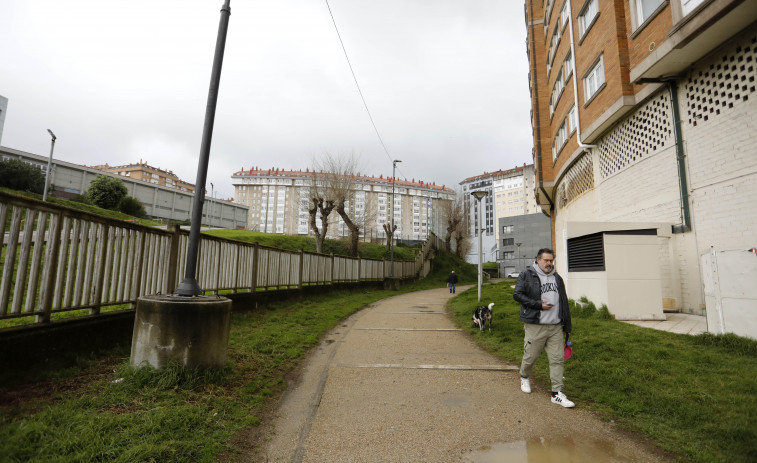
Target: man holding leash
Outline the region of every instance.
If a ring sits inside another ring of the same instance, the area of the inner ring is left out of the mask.
[[[550,249],[544,248],[539,250],[534,264],[519,275],[514,291],[514,299],[521,304],[520,320],[524,322],[525,337],[524,342],[524,354],[520,370],[521,380],[521,390],[526,393],[531,393],[529,378],[533,365],[543,350],[546,350],[549,361],[552,390],[551,402],[567,408],[574,407],[574,403],[563,394],[564,354],[563,332],[569,334],[572,328],[570,311],[564,281],[554,270],[554,252]]]

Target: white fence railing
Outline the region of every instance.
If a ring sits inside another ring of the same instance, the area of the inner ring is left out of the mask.
[[[137,298],[143,295],[172,292],[184,274],[189,233],[176,226],[167,231],[111,219],[68,208],[0,192],[0,235],[3,239],[0,255],[0,320],[35,317],[34,323],[48,323],[53,314],[80,310],[79,316],[99,314],[102,309],[113,310],[132,308]],[[383,279],[392,275],[391,262],[284,250],[208,236],[201,235],[196,280],[206,293],[263,291],[275,289],[295,289],[304,286]],[[439,247],[438,237],[433,236],[423,244],[421,252],[414,261],[394,261],[393,277],[404,278],[418,276],[424,269],[424,260],[432,247]]]

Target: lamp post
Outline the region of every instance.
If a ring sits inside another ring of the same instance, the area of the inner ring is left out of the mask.
[[[197,262],[199,249],[201,221],[210,151],[221,72],[230,12],[230,0],[225,0],[224,6],[222,7],[209,89],[201,144],[200,157],[198,167],[191,223],[184,278],[173,294],[178,296],[195,297],[203,293],[196,279]]]
[[[394,236],[394,208],[393,208],[395,188],[395,180],[396,164],[403,161],[399,160],[393,160],[392,190],[392,193],[390,205],[390,229],[391,233],[390,246],[390,276],[394,278],[393,250]]]
[[[483,229],[481,225],[482,225],[482,213],[481,200],[488,194],[486,190],[479,190],[471,193],[475,198],[478,202],[479,215],[478,222],[477,231],[479,236],[478,251],[478,301],[481,301],[482,273],[482,233]]]
[[[43,193],[43,201],[46,201],[48,189],[51,167],[53,156],[53,152],[56,139],[57,138],[51,130],[47,129],[50,134],[52,138],[51,143],[51,148],[46,171],[45,182]]]
[[[517,245],[518,250],[517,259],[517,271],[520,272],[520,257],[521,259],[520,246],[523,244],[519,242],[515,244]]]

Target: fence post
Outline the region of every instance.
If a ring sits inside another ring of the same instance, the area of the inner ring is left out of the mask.
[[[170,224],[167,230],[171,233],[170,238],[170,242],[169,255],[167,265],[167,294],[173,294],[176,287],[178,266],[179,264],[178,260],[180,236],[180,224]]]
[[[298,285],[298,289],[302,289],[303,287],[303,281],[304,259],[304,251],[301,247],[299,250],[299,257],[300,255],[298,272],[299,278]]]
[[[100,258],[97,270],[97,280],[95,286],[95,290],[94,307],[89,310],[90,315],[95,315],[100,313],[100,304],[102,300],[102,291],[104,280],[106,265],[106,260],[108,248],[109,232],[110,227],[106,224],[102,224],[103,228],[100,245]]]
[[[335,258],[334,253],[331,253],[331,278],[330,280],[332,285],[334,284],[334,280],[335,264]]]
[[[357,280],[358,282],[362,280],[362,274],[361,276],[362,266],[362,260],[360,256],[358,256],[358,263]]]
[[[232,270],[233,274],[233,293],[237,293],[239,285],[239,277],[241,265],[240,266],[241,256],[242,245],[236,245],[236,253],[235,266]]]
[[[48,245],[49,266],[45,269],[44,280],[44,296],[42,302],[42,314],[35,317],[35,323],[49,323],[53,299],[55,282],[57,271],[60,248],[61,234],[64,218],[64,214],[60,213],[55,215],[55,224],[49,232]]]
[[[134,301],[131,307],[136,308],[136,300],[141,296],[142,286],[142,279],[144,259],[147,237],[146,231],[137,231],[135,236],[139,238],[139,251],[136,258],[133,284],[134,292]]]
[[[255,293],[257,284],[258,262],[259,257],[258,243],[253,243],[253,259],[251,277],[251,286],[250,291]]]

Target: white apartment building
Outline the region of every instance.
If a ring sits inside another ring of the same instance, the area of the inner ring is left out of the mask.
[[[347,205],[350,217],[361,225],[364,241],[385,239],[383,225],[392,221],[389,213],[393,201],[394,223],[398,226],[394,236],[399,240],[425,240],[432,232],[438,235],[443,228],[440,212],[442,201],[450,201],[455,197],[452,189],[421,181],[394,179],[394,200],[392,201],[392,178],[357,175],[353,179],[353,190]],[[290,235],[312,235],[309,223],[310,188],[316,177],[315,173],[308,170],[260,169],[256,167],[249,170],[242,170],[232,174],[235,202],[249,206],[249,224],[251,229],[263,232]],[[328,238],[348,237],[349,230],[334,210],[330,216]],[[319,215],[317,222],[319,228],[321,223]]]
[[[467,178],[460,183],[463,195],[466,216],[472,240],[472,247],[466,258],[469,263],[478,263],[478,239],[477,234],[479,213],[478,202],[471,194],[476,191],[484,190],[488,195],[481,200],[483,228],[482,245],[482,256],[484,261],[492,262],[497,260],[497,249],[501,231],[497,225],[500,218],[521,215],[532,214],[541,211],[537,205],[534,193],[535,178],[533,165],[524,165],[507,170],[500,170]]]

